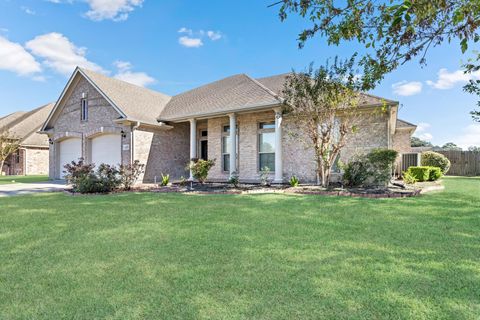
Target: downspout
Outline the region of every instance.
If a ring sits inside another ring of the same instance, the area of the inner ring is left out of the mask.
[[[387,130],[387,148],[390,149],[392,148],[391,137],[392,139],[391,132],[391,125],[392,113],[392,109],[390,105],[388,107],[388,113]]]
[[[140,127],[140,123],[138,120],[131,128],[131,136],[130,147],[131,155],[130,164],[133,164],[135,155],[134,150],[134,131],[138,129]]]

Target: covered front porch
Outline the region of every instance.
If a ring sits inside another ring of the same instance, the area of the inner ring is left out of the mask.
[[[215,159],[216,163],[209,173],[209,181],[225,181],[234,176],[238,176],[242,182],[259,182],[261,171],[268,167],[273,183],[284,183],[283,156],[283,116],[281,106],[266,110],[251,112],[228,113],[206,118],[194,117],[188,119],[190,126],[190,159]],[[193,178],[190,171],[190,180]]]

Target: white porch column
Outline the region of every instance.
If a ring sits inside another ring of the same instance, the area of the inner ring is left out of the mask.
[[[275,174],[274,183],[283,183],[283,161],[282,138],[282,123],[283,117],[281,108],[274,108],[275,116]]]
[[[236,116],[234,113],[230,113],[232,114],[229,114],[230,122],[230,148],[229,152],[230,156],[230,177],[232,177],[236,172],[236,165],[237,161],[236,160],[237,156],[236,151],[237,151],[236,142]]]
[[[196,139],[197,141],[196,132],[197,132],[196,119],[190,119],[190,160],[197,158],[197,146]],[[190,172],[190,180],[193,180],[193,177],[191,169]]]

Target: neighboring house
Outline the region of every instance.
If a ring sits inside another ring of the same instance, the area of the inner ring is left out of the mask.
[[[1,168],[1,174],[8,175],[35,175],[48,174],[49,170],[49,144],[48,137],[37,132],[44,123],[48,115],[53,108],[54,104],[52,103],[28,112],[17,112],[4,117],[0,119],[0,132],[8,131],[11,137],[20,141],[20,146],[19,150],[8,158],[5,163],[3,168]]]
[[[55,179],[63,178],[63,165],[81,157],[90,163],[127,164],[137,159],[146,166],[143,182],[152,182],[163,173],[170,174],[172,178],[188,177],[185,168],[191,158],[217,159],[209,175],[209,180],[227,180],[232,173],[237,172],[241,181],[258,181],[261,168],[267,166],[272,170],[272,178],[277,182],[285,181],[292,175],[296,175],[303,181],[315,181],[315,165],[312,150],[301,144],[294,136],[304,133],[291,118],[282,114],[282,90],[287,74],[254,80],[246,74],[236,75],[214,82],[172,97],[77,67],[41,130],[53,141],[50,150],[50,178]],[[405,153],[415,127],[397,119],[398,102],[362,93],[358,132],[350,137],[341,154],[341,160],[346,163],[353,155],[366,152],[375,148],[394,148]],[[402,128],[404,123],[411,127],[407,130]],[[231,133],[235,133],[235,139],[230,138]]]

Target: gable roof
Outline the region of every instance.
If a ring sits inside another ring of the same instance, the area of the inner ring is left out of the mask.
[[[414,129],[418,128],[417,127],[417,126],[411,123],[404,120],[399,119],[397,118],[396,124],[396,128]]]
[[[37,132],[40,128],[53,108],[54,104],[51,103],[35,109],[29,112],[18,112],[14,120],[3,126],[0,130],[8,130],[12,137],[19,139],[22,146],[26,145],[31,146],[48,146],[48,139],[46,136],[38,134]],[[27,139],[29,143],[26,143]]]
[[[72,84],[74,79],[78,76],[83,76],[94,88],[100,92],[103,96],[119,113],[121,117],[125,119],[153,124],[157,123],[156,118],[160,113],[171,98],[170,96],[145,88],[134,85],[124,81],[113,78],[85,69],[77,67],[63,91],[43,127],[42,132],[46,129],[54,114],[58,109],[68,89]]]
[[[0,131],[2,131],[8,128],[9,125],[13,124],[17,120],[26,114],[28,112],[19,111],[0,118]]]
[[[274,105],[282,103],[281,98],[274,92],[256,80],[244,74],[238,74],[202,86],[178,95],[174,96],[167,105],[160,115],[159,120],[167,120],[184,119],[190,117],[212,115],[212,114],[230,112]]]
[[[270,77],[258,78],[257,80],[277,94],[278,96],[282,97],[283,95],[282,90],[283,92],[285,81],[286,83],[287,77],[292,73],[285,73],[283,74],[275,75]],[[397,105],[399,101],[396,101],[380,97],[367,93],[361,92],[360,106],[379,106],[384,104],[393,105]]]

